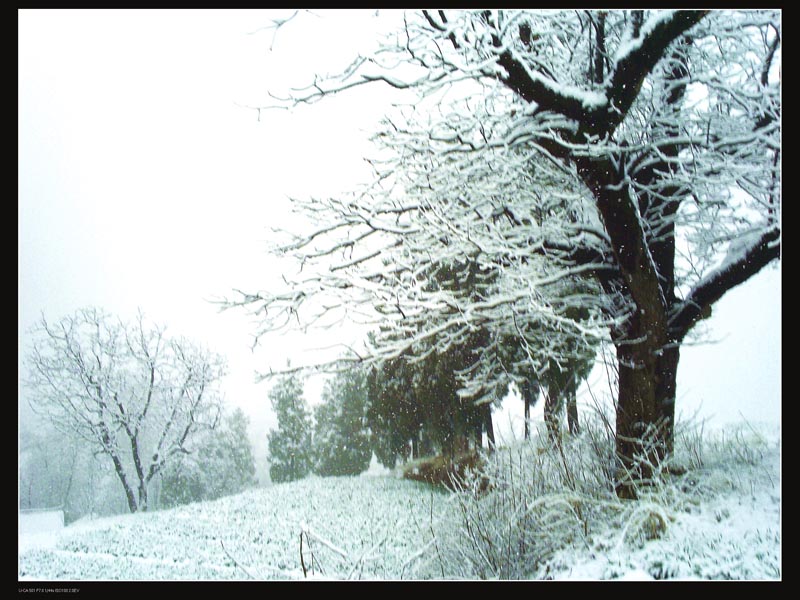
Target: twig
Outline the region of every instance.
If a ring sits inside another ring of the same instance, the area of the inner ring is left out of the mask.
[[[425,554],[436,541],[435,537],[428,542],[419,550],[411,556],[402,564],[400,574],[400,578],[402,579],[404,575],[406,568]]]
[[[345,559],[349,561],[350,559],[349,555],[344,551],[337,547],[332,543],[327,540],[309,529],[307,525],[302,525],[302,532],[306,534],[306,539],[313,537],[314,539],[322,544]]]
[[[223,550],[228,557],[233,561],[235,565],[239,568],[251,579],[255,580],[256,578],[228,552],[223,543],[220,539],[220,544]]]
[[[741,411],[738,411],[740,416],[745,424],[753,433],[757,437],[757,441],[765,444],[766,442],[762,434],[757,431],[751,424],[749,420],[743,415]]]
[[[363,564],[368,560],[374,560],[376,557],[371,556],[372,553],[382,546],[388,540],[388,533],[375,545],[363,553],[353,565],[345,578],[349,581],[357,568],[363,569]]]
[[[321,575],[325,575],[321,565],[315,555],[311,546],[310,539],[307,531],[301,530],[300,537],[300,553],[301,567],[305,578],[307,578],[307,574],[308,570],[305,565],[303,551],[303,535],[305,535],[308,547],[311,553],[311,564],[310,569],[314,575],[315,566]]]
[[[304,562],[303,551],[303,532],[301,529],[300,536],[300,555],[301,567],[303,571],[304,578],[308,577],[307,576],[307,570]]]
[[[436,551],[439,560],[442,577],[444,580],[445,576],[442,557],[438,547],[438,543],[436,541],[436,537],[433,526],[433,493],[431,493],[430,500],[431,498],[430,507],[430,530]]]

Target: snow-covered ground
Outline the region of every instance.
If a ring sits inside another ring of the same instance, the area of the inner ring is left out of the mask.
[[[677,497],[665,508],[669,522],[665,537],[639,544],[626,542],[624,530],[609,528],[592,549],[577,553],[569,552],[553,561],[554,579],[659,579],[708,580],[774,580],[782,577],[781,548],[781,482],[779,433],[774,429],[759,428],[759,437],[746,437],[748,445],[741,445],[741,440],[730,438],[728,448],[719,450],[726,459],[722,462],[713,462],[719,455],[710,457],[709,464],[684,478],[686,484],[693,487],[692,493]]]
[[[19,534],[19,580],[24,581],[92,580],[233,580],[370,579],[391,580],[436,577],[430,569],[417,570],[425,563],[435,566],[440,549],[431,535],[457,505],[451,495],[373,468],[369,476],[309,479],[252,490],[236,496],[150,513],[80,521],[51,533]],[[781,578],[781,495],[779,430],[768,434],[736,435],[706,445],[702,465],[693,467],[660,505],[644,502],[619,512],[620,518],[602,522],[579,542],[558,552],[531,576],[552,579],[727,579],[768,580]],[[649,540],[630,535],[638,514],[651,510],[665,516],[666,531]]]
[[[32,547],[46,547],[55,545],[58,538],[58,532],[64,528],[64,519],[63,512],[59,509],[49,510],[20,511],[18,520],[19,540],[19,550],[22,551]]]

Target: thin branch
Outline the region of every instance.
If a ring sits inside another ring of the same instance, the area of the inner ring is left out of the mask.
[[[253,580],[258,579],[250,573],[244,566],[240,564],[232,554],[226,549],[222,540],[220,540],[220,544],[223,550],[230,560],[247,575],[249,579]]]
[[[729,257],[723,265],[708,275],[695,286],[681,303],[676,306],[671,315],[669,325],[672,337],[681,342],[697,321],[710,314],[710,307],[728,291],[746,281],[772,261],[780,258],[781,243],[780,245],[781,231],[777,226],[765,231],[747,243],[734,249],[734,255]]]

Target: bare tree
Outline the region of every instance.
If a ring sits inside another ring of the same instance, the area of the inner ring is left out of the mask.
[[[680,345],[718,299],[780,257],[780,73],[781,19],[779,11],[483,11],[425,11],[405,15],[401,28],[375,55],[359,58],[338,77],[317,78],[313,84],[282,99],[287,105],[309,103],[359,86],[382,82],[411,97],[390,114],[378,136],[374,183],[346,197],[297,200],[297,210],[307,217],[313,231],[292,237],[275,250],[302,266],[283,291],[244,293],[227,304],[251,308],[262,318],[259,335],[289,327],[331,323],[343,313],[380,327],[374,344],[352,355],[352,360],[382,360],[444,351],[460,343],[477,327],[492,328],[494,341],[517,335],[522,346],[565,348],[564,339],[612,341],[619,369],[616,424],[617,450],[622,465],[617,488],[622,498],[635,496],[635,483],[650,479],[653,465],[671,453]],[[424,289],[418,282],[431,265],[465,262],[495,276],[478,290]],[[463,383],[469,394],[509,371],[488,347]],[[597,293],[564,294],[565,284],[577,276],[593,278]],[[545,368],[540,352],[526,356],[534,373]],[[568,317],[576,309],[586,316],[579,321]]]
[[[215,427],[220,411],[220,400],[213,387],[225,372],[221,358],[182,339],[167,339],[164,329],[146,324],[142,313],[131,323],[125,323],[96,309],[84,309],[51,324],[43,317],[32,330],[32,350],[28,356],[30,403],[33,409],[51,421],[56,428],[81,437],[110,459],[125,493],[130,512],[148,510],[148,484],[176,455],[186,452],[187,441],[199,429]]]

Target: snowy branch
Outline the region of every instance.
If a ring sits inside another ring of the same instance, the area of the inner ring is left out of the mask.
[[[780,241],[781,233],[779,227],[774,227],[733,244],[722,265],[702,279],[690,292],[684,300],[676,306],[670,318],[670,328],[672,337],[679,341],[683,339],[697,321],[708,316],[712,305],[728,291],[746,281],[772,261],[780,258]]]

